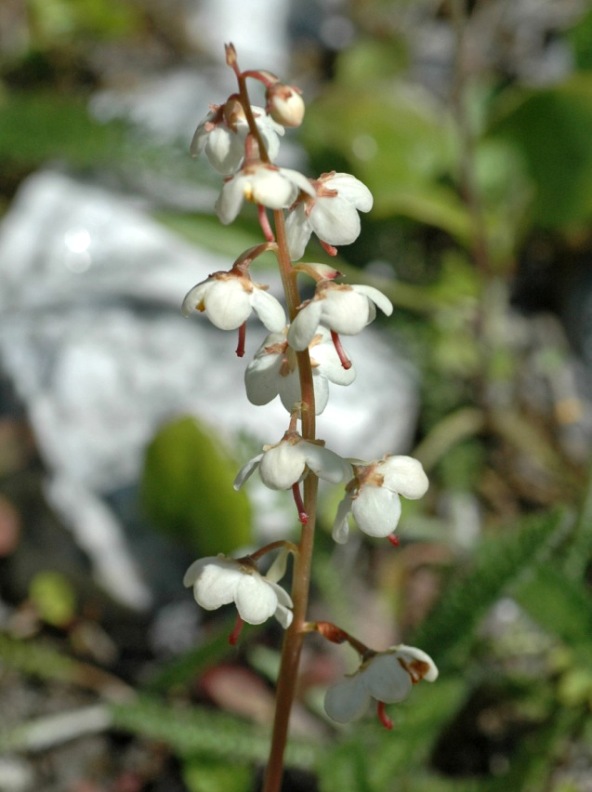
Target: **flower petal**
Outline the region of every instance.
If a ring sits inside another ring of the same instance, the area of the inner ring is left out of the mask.
[[[266,575],[267,585],[271,587],[275,592],[279,604],[286,608],[294,608],[294,603],[292,602],[292,598],[288,593],[288,592],[272,580],[268,579]],[[269,571],[272,572],[273,570],[273,564]]]
[[[272,586],[257,573],[243,575],[236,588],[235,601],[240,617],[249,624],[261,624],[274,614],[278,605],[277,596]]]
[[[327,714],[331,719],[339,723],[346,723],[364,715],[371,699],[359,673],[345,679],[328,689],[325,696],[324,707]]]
[[[299,375],[297,369],[284,376],[279,375],[279,392],[282,403],[286,410],[291,413],[295,405],[301,402],[301,393]],[[315,400],[315,409],[316,407],[316,398]],[[316,396],[316,388],[315,393]]]
[[[234,601],[236,589],[244,575],[237,563],[230,560],[216,559],[210,563],[204,565],[193,587],[195,599],[205,610],[213,610]]]
[[[350,174],[344,173],[334,173],[328,178],[323,180],[325,186],[338,191],[339,197],[345,199],[354,206],[359,211],[367,212],[371,210],[373,205],[373,197],[371,192],[368,187],[359,180]]]
[[[253,202],[272,209],[281,209],[289,207],[297,197],[299,191],[296,185],[287,177],[282,169],[277,169],[272,166],[262,166],[247,177],[246,197]]]
[[[274,616],[283,628],[286,629],[289,627],[292,622],[293,618],[293,614],[292,610],[280,604],[279,603],[275,611]]]
[[[196,128],[189,147],[190,155],[194,158],[198,157],[203,151],[207,141],[208,133],[205,128],[206,123],[213,117],[213,113],[209,113],[205,120]]]
[[[241,468],[234,481],[233,488],[238,491],[249,477],[251,476],[260,464],[264,454],[262,453],[251,459]]]
[[[225,225],[232,223],[239,213],[244,199],[245,177],[241,172],[225,182],[215,205],[215,211],[221,223]]]
[[[244,156],[244,147],[242,139],[235,133],[221,126],[216,126],[208,135],[204,151],[209,162],[213,168],[223,175],[229,175],[235,172],[239,168]]]
[[[339,503],[332,531],[332,537],[334,541],[340,544],[345,544],[347,541],[349,533],[349,514],[351,513],[352,503],[352,496],[348,493],[340,503]]]
[[[304,192],[313,197],[316,195],[316,191],[312,185],[311,180],[299,172],[293,169],[282,168],[281,170],[282,174],[292,182],[299,190]]]
[[[329,387],[327,377],[318,369],[313,369],[313,387],[315,402],[315,414],[320,415],[327,406],[329,398]]]
[[[287,490],[299,481],[305,470],[305,456],[302,442],[294,444],[286,441],[282,441],[264,453],[260,466],[260,476],[265,485],[274,490]]]
[[[320,301],[322,308],[321,323],[331,329],[344,335],[354,335],[362,331],[373,318],[373,304],[364,296],[356,291],[354,287],[343,284],[331,284],[322,290],[322,297]]]
[[[431,682],[435,681],[439,674],[438,669],[430,656],[420,649],[402,644],[393,648],[396,656],[400,662],[407,666],[408,671],[416,682],[422,679]]]
[[[322,310],[321,301],[313,299],[302,307],[293,321],[288,331],[288,341],[291,347],[298,351],[302,351],[308,348],[316,333],[321,318]]]
[[[278,599],[284,600],[284,604],[291,606],[292,602],[291,598],[287,594],[277,583],[284,575],[286,571],[289,552],[285,547],[279,552],[265,575],[265,578],[274,589],[278,595]],[[285,602],[283,595],[288,599]]]
[[[285,223],[287,242],[291,260],[295,261],[299,259],[303,256],[312,233],[312,227],[306,216],[305,207],[304,203],[299,202],[294,208],[287,213]]]
[[[410,499],[417,499],[423,497],[429,486],[429,481],[420,462],[412,457],[402,456],[392,456],[377,465],[376,471],[384,476],[384,486],[390,490]]]
[[[283,306],[275,297],[265,290],[259,287],[255,286],[251,294],[251,304],[255,312],[265,327],[271,332],[281,332],[286,325],[287,320]]]
[[[317,364],[317,368],[313,368],[313,375],[318,372],[328,379],[332,383],[345,386],[350,384],[355,380],[356,374],[353,364],[348,370],[344,368],[335,349],[335,347],[326,328],[319,328],[323,338],[321,343],[310,346],[310,353],[312,362]]]
[[[357,496],[353,499],[352,510],[355,520],[362,531],[370,536],[383,538],[389,535],[396,529],[401,513],[401,507],[400,500],[397,494],[383,487],[378,487],[371,484],[366,484],[360,490]]]
[[[201,573],[203,568],[208,564],[218,560],[216,556],[211,557],[201,558],[193,562],[187,570],[183,578],[183,585],[186,587],[192,587]]]
[[[212,283],[212,279],[207,279],[192,287],[186,295],[182,304],[182,311],[183,315],[188,316],[195,310],[200,310],[199,306],[204,299]]]
[[[366,669],[361,673],[366,689],[376,700],[386,703],[393,703],[405,699],[409,694],[412,688],[412,680],[410,675],[399,662],[395,653],[390,652],[377,655],[372,659]]]
[[[345,460],[334,452],[322,446],[304,441],[300,443],[306,464],[318,477],[335,484],[351,479],[352,473],[352,469],[350,464]]]
[[[358,212],[352,204],[338,196],[334,197],[320,197],[316,200],[309,217],[309,222],[317,236],[323,241],[336,246],[350,244],[356,240],[361,230],[361,223]]]
[[[247,397],[252,404],[259,406],[267,404],[277,396],[284,379],[280,374],[283,355],[276,353],[267,353],[262,349],[246,368],[244,378]]]
[[[379,290],[371,286],[360,284],[350,287],[357,292],[366,296],[370,300],[378,306],[385,315],[390,316],[393,311],[393,305],[389,298]]]
[[[204,298],[205,312],[210,321],[221,330],[234,330],[238,328],[247,320],[251,313],[251,300],[249,295],[245,290],[239,278],[232,277],[218,280],[213,280]]]

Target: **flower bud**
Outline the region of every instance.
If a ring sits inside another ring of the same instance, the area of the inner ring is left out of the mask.
[[[289,86],[278,82],[267,87],[266,92],[266,109],[273,120],[286,127],[296,127],[301,124],[304,116],[305,106],[300,89],[293,86]]]

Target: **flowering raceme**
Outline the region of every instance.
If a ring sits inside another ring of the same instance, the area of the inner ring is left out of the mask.
[[[269,332],[244,373],[245,390],[250,403],[263,406],[279,396],[290,417],[283,438],[246,462],[235,477],[234,487],[237,491],[257,470],[264,485],[273,490],[291,490],[300,523],[298,540],[278,539],[244,557],[211,556],[196,560],[185,573],[184,584],[192,588],[197,603],[209,611],[234,602],[239,615],[230,640],[235,644],[243,622],[260,625],[273,616],[285,630],[280,673],[282,680],[275,716],[273,744],[263,792],[278,792],[291,705],[296,687],[297,664],[302,638],[311,631],[336,644],[349,643],[361,657],[360,669],[326,691],[325,712],[333,719],[343,724],[362,715],[373,698],[384,726],[392,726],[384,711],[385,704],[401,701],[422,678],[433,682],[439,673],[431,658],[419,649],[402,645],[377,653],[331,622],[308,622],[306,616],[313,557],[319,478],[332,485],[345,484],[345,496],[338,507],[332,537],[340,544],[348,539],[350,514],[364,533],[373,537],[389,537],[397,526],[401,511],[400,497],[420,498],[429,485],[420,462],[408,456],[387,456],[377,462],[348,461],[324,446],[316,434],[316,418],[328,405],[330,383],[347,387],[355,380],[355,371],[341,343],[340,335],[356,335],[375,319],[378,309],[390,317],[394,307],[386,295],[370,285],[337,283],[340,272],[330,265],[300,260],[313,233],[331,256],[337,252],[336,247],[353,243],[360,233],[360,212],[369,212],[374,202],[369,188],[352,175],[333,171],[311,180],[298,171],[275,165],[284,128],[300,125],[306,109],[300,91],[265,70],[241,70],[232,44],[226,45],[226,61],[236,77],[238,88],[222,105],[215,106],[196,129],[191,145],[192,155],[203,155],[225,179],[214,208],[222,225],[234,222],[245,201],[255,204],[265,241],[241,253],[230,270],[215,272],[189,290],[183,302],[183,313],[203,312],[219,330],[238,330],[237,355],[244,355],[246,323],[253,312]],[[250,276],[253,263],[263,254],[275,255],[286,307]],[[251,105],[247,83],[252,78],[265,89],[265,109]],[[293,559],[292,596],[279,585],[290,553]],[[302,301],[299,282],[306,277],[316,285],[313,298]],[[277,550],[281,551],[265,575],[259,571],[258,560]],[[347,440],[348,426],[343,426],[343,439]]]

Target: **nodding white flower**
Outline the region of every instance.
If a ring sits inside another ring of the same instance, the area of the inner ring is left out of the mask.
[[[321,478],[335,484],[347,479],[351,472],[351,465],[339,456],[322,445],[304,440],[296,431],[287,431],[281,441],[275,445],[265,446],[262,453],[249,460],[238,473],[233,486],[237,491],[258,467],[263,484],[274,490],[287,490],[293,487],[310,471]]]
[[[329,717],[339,723],[346,723],[361,717],[365,714],[372,699],[376,700],[380,705],[398,702],[406,698],[414,685],[423,679],[432,682],[438,678],[438,670],[432,659],[422,650],[404,645],[400,645],[383,652],[374,654],[363,662],[357,672],[328,689],[325,697],[324,706]],[[382,719],[385,726],[391,723]]]
[[[250,403],[260,406],[267,404],[279,394],[282,403],[288,412],[292,412],[301,399],[300,384],[296,354],[293,348],[288,345],[286,328],[282,332],[269,334],[246,369],[245,376],[246,393]],[[356,377],[354,368],[344,369],[336,352],[329,331],[321,326],[309,345],[315,401],[315,412],[320,415],[327,405],[329,394],[329,382],[341,385],[350,385]]]
[[[360,234],[361,224],[358,212],[369,212],[373,205],[373,198],[369,189],[360,181],[349,174],[332,172],[323,174],[316,180],[311,181],[315,191],[312,196],[303,196],[287,215],[286,222],[286,231],[291,260],[301,259],[313,231],[321,241],[331,246],[351,244]]]
[[[293,617],[292,610],[293,604],[289,595],[273,578],[272,574],[262,576],[249,558],[235,559],[219,555],[196,560],[188,569],[183,580],[185,586],[192,587],[196,602],[207,610],[214,610],[224,605],[234,602],[242,620],[251,624],[261,624],[273,615],[285,629],[290,625]]]
[[[194,158],[204,153],[213,168],[226,177],[238,170],[245,156],[245,141],[250,130],[241,104],[236,97],[231,97],[224,105],[214,106],[203,121],[198,125],[190,145],[190,153]],[[280,145],[279,137],[283,135],[285,130],[268,115],[263,108],[251,106],[256,124],[266,146],[267,152],[271,160],[275,159],[279,151]]]
[[[306,349],[317,332],[317,328],[320,324],[336,334],[353,335],[362,331],[376,316],[376,305],[389,317],[393,310],[392,302],[381,292],[372,286],[340,284],[327,280],[318,282],[314,297],[302,305],[288,331],[288,342],[295,349],[299,351]]]
[[[280,124],[287,127],[298,127],[302,122],[305,111],[305,105],[301,95],[301,90],[295,87],[276,82],[266,88],[266,109],[273,119]]]
[[[334,540],[339,543],[346,543],[349,531],[348,519],[351,512],[362,531],[370,536],[383,538],[388,536],[396,529],[401,513],[400,495],[410,499],[417,499],[422,497],[428,489],[429,483],[420,461],[407,456],[387,456],[381,461],[364,464],[353,464],[354,477],[346,486],[346,495],[339,505],[332,533]]]
[[[193,311],[205,312],[206,315],[215,326],[223,330],[232,330],[240,328],[250,315],[253,310],[267,329],[276,332],[285,327],[286,317],[283,307],[276,298],[269,294],[266,286],[254,283],[246,272],[237,268],[229,271],[222,271],[214,273],[191,289],[184,298],[182,308],[184,314],[188,315]]]
[[[313,192],[309,180],[297,171],[256,161],[245,163],[240,171],[225,182],[215,207],[218,217],[223,224],[230,224],[237,216],[244,200],[272,209],[283,209],[289,207],[302,191],[309,193]]]

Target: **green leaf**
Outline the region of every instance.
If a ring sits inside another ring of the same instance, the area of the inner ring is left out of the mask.
[[[156,220],[188,241],[212,251],[236,259],[237,251],[247,249],[261,242],[260,232],[254,226],[250,229],[242,223],[240,218],[230,226],[222,227],[216,217],[193,214],[182,214],[175,212],[160,211],[153,214]],[[257,259],[258,266],[266,260],[276,262],[275,258],[265,254]]]
[[[379,218],[396,214],[407,216],[419,222],[439,227],[466,243],[470,232],[470,221],[465,207],[454,189],[443,182],[455,168],[455,138],[452,125],[435,102],[418,89],[412,90],[407,87],[377,84],[371,92],[367,88],[336,85],[307,110],[307,123],[301,133],[313,156],[319,159],[330,158],[334,163],[336,153],[351,171],[367,185],[374,195],[373,214]]]
[[[101,38],[118,37],[131,32],[141,25],[142,19],[140,12],[132,5],[110,0],[43,0],[27,0],[27,11],[29,22],[29,31],[32,36],[34,46],[57,47],[65,42],[79,44],[82,37],[90,37],[95,41]]]
[[[207,760],[194,758],[185,761],[183,767],[183,777],[190,792],[248,792],[252,787],[252,770],[247,766],[241,766],[234,763],[230,764],[226,763],[222,764],[209,762]]]
[[[566,38],[571,45],[572,52],[574,57],[575,66],[578,71],[592,71],[592,9],[589,9],[567,33]]]
[[[483,542],[477,552],[470,570],[463,575],[458,575],[446,590],[439,603],[421,626],[410,642],[420,647],[434,658],[441,671],[447,667],[457,667],[465,665],[468,652],[475,639],[476,628],[489,609],[520,577],[536,567],[551,551],[551,539],[572,521],[562,510],[524,518],[502,532],[498,528],[498,535],[489,538]]]
[[[40,679],[53,679],[71,682],[79,678],[77,662],[69,657],[40,641],[22,640],[12,638],[0,632],[0,665],[15,669],[23,673],[31,675]]]
[[[65,160],[79,166],[95,166],[101,163],[113,164],[117,159],[121,160],[126,149],[126,126],[120,122],[100,124],[89,116],[86,97],[66,96],[55,93],[32,92],[0,95],[0,160],[19,166],[35,167],[51,159]]]
[[[147,680],[144,686],[147,691],[153,693],[170,691],[179,686],[183,686],[194,680],[208,668],[214,667],[235,650],[229,643],[228,638],[236,622],[236,616],[232,615],[230,619],[224,620],[220,627],[212,634],[208,635],[207,639],[166,663],[155,670],[154,675]],[[241,645],[244,646],[245,634],[241,635]]]
[[[582,583],[572,581],[564,573],[558,560],[538,565],[517,589],[517,598],[533,619],[550,634],[558,637],[573,649],[580,649],[583,656],[592,657],[592,598]]]
[[[195,706],[190,709],[167,704],[155,698],[143,696],[122,704],[110,705],[115,727],[168,744],[181,757],[207,757],[210,761],[220,759],[235,762],[264,761],[267,756],[269,747],[269,735],[267,730],[225,713],[216,711],[211,708]],[[320,746],[319,741],[291,738],[286,755],[287,764],[310,769],[316,761]]]
[[[141,487],[143,502],[150,518],[161,530],[183,541],[199,554],[204,556],[230,552],[248,543],[251,538],[250,504],[244,491],[234,492],[233,483],[238,465],[228,454],[217,436],[192,417],[183,417],[161,428],[147,449]]]
[[[558,227],[583,223],[592,217],[592,148],[589,143],[592,138],[592,73],[576,75],[560,85],[537,90],[518,90],[508,95],[504,108],[491,127],[490,134],[512,142],[521,153],[536,190],[532,207],[534,222],[547,227]]]
[[[382,40],[375,38],[363,38],[359,40],[352,46],[344,48],[340,53],[336,65],[336,80],[347,89],[363,87],[364,91],[370,83],[376,85],[377,81],[384,82],[390,80],[408,66],[409,60],[407,45],[402,36],[399,40],[389,38]]]
[[[37,574],[30,583],[29,594],[31,600],[37,609],[42,619],[49,624],[56,626],[65,626],[72,620],[76,611],[76,598],[73,588],[65,576],[57,572],[45,571]]]

